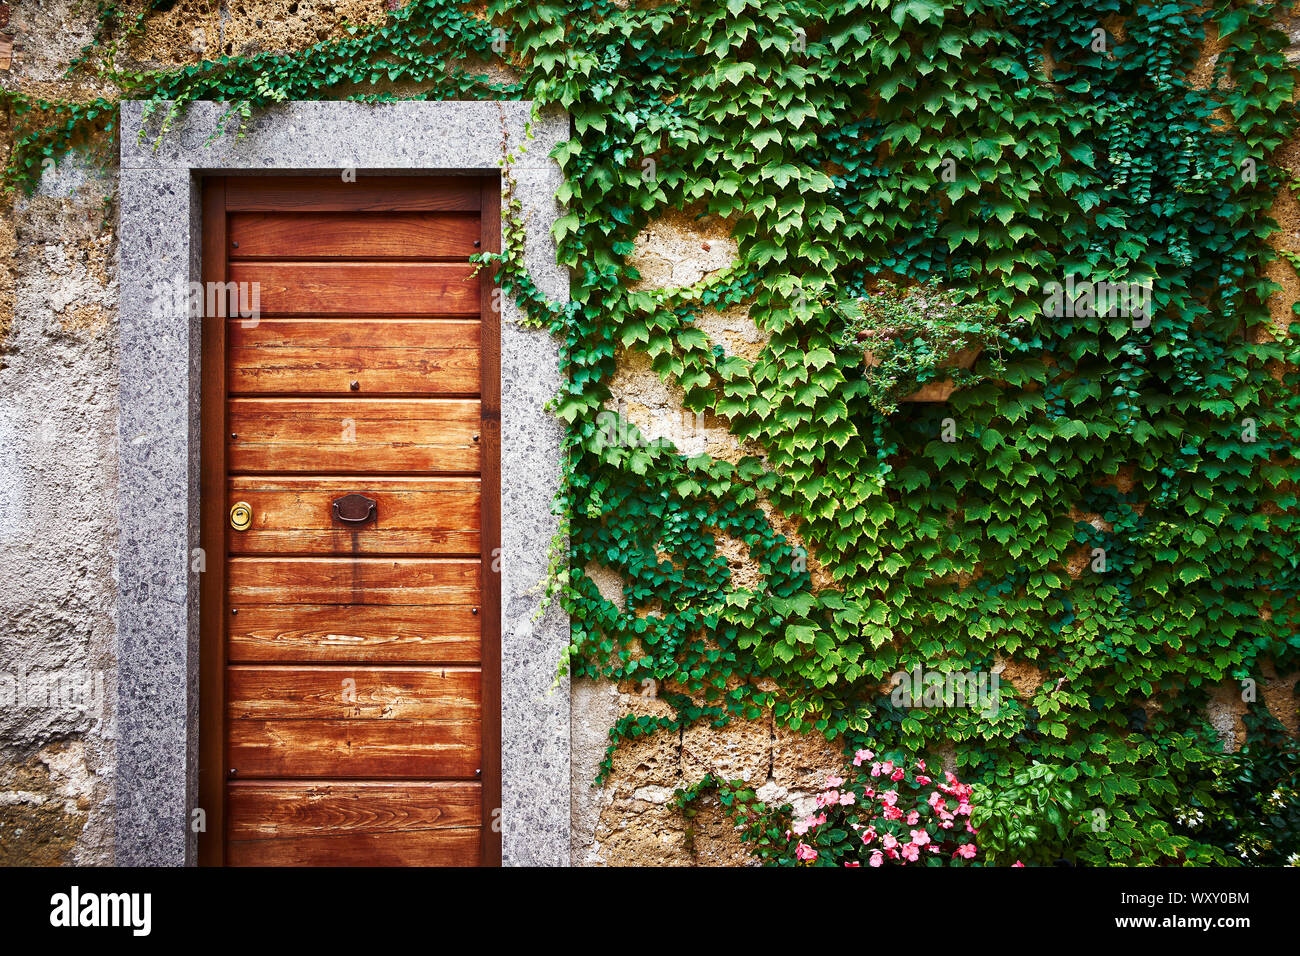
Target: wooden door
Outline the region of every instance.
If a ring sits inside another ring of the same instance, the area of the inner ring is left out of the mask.
[[[203,329],[202,596],[200,799],[207,827],[200,837],[200,862],[233,865],[468,865],[500,863],[499,586],[494,564],[499,542],[499,353],[491,271],[474,275],[471,254],[499,249],[499,185],[496,179],[363,177],[360,183],[322,177],[209,179],[203,189],[203,272],[209,306]]]

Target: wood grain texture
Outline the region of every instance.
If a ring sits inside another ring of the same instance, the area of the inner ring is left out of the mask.
[[[366,867],[472,867],[482,865],[477,828],[414,831],[401,834],[339,833],[258,840],[231,840],[228,845],[228,863],[232,866],[326,867],[331,866]]]
[[[318,835],[333,833],[408,833],[419,830],[477,827],[480,822],[477,802],[481,787],[477,782],[362,782],[301,784],[234,781],[227,788],[231,817],[230,837],[235,840]]]
[[[204,859],[236,865],[499,865],[500,833],[485,824],[500,808],[499,578],[483,570],[499,548],[499,315],[492,309],[495,269],[474,270],[468,255],[499,248],[499,184],[494,177],[367,177],[357,182],[313,176],[229,178],[219,192],[220,236],[205,224],[205,278],[258,285],[258,317],[217,322],[221,335],[205,336],[204,403],[220,410],[205,417],[204,483],[205,527],[222,528],[219,595],[204,599],[205,659],[220,662],[204,683],[204,725],[220,731],[204,752],[203,790],[224,816]],[[331,502],[351,492],[375,499],[378,519],[353,527],[335,520]],[[234,500],[252,504],[253,525],[246,533],[227,530],[227,513]]]
[[[472,265],[457,263],[327,262],[243,261],[228,264],[228,281],[247,285],[240,301],[255,302],[260,317],[313,314],[477,316],[480,310],[480,288]]]
[[[382,319],[349,318],[263,319],[251,326],[239,319],[228,320],[228,381],[231,394],[282,393],[401,394],[477,394],[480,376],[480,321],[470,320]]]
[[[227,533],[226,511],[222,506],[226,474],[225,453],[226,383],[224,361],[226,324],[220,321],[202,322],[201,411],[200,546],[211,559],[200,583],[199,798],[207,813],[207,828],[198,837],[198,861],[205,866],[221,866],[225,860],[224,825],[225,736],[224,721],[225,640],[224,629],[226,617],[224,567]],[[213,177],[204,180],[202,199],[202,276],[204,283],[221,283],[225,281],[226,247],[225,178]]]
[[[479,554],[480,479],[473,478],[354,478],[345,476],[313,478],[243,476],[229,479],[227,493],[228,505],[244,500],[253,508],[252,526],[246,531],[230,533],[229,546],[231,554],[295,554],[318,553],[349,554]],[[377,518],[360,526],[347,526],[333,517],[332,502],[350,491],[362,494],[377,502]]]
[[[289,865],[312,866],[339,865],[478,865],[477,847],[481,817],[481,786],[470,782],[341,782],[300,784],[256,781],[231,783],[227,788],[230,862],[235,865]]]
[[[378,259],[450,258],[464,260],[477,251],[479,236],[479,216],[474,213],[268,213],[233,213],[229,218],[230,260],[351,258]]]
[[[234,472],[473,472],[479,469],[479,444],[474,440],[480,429],[480,403],[474,399],[419,399],[397,400],[366,399],[233,398],[228,403],[227,426],[231,435],[227,448],[227,467]]]
[[[229,667],[227,681],[227,715],[230,720],[334,719],[396,721],[403,720],[478,720],[480,713],[479,672],[477,668],[435,668],[417,667],[240,665]]]
[[[233,604],[323,604],[405,606],[479,605],[479,560],[452,558],[357,558],[233,557],[227,563],[228,600]]]
[[[501,543],[500,421],[501,401],[500,311],[493,306],[498,267],[489,264],[480,272],[481,292],[482,351],[480,397],[482,405],[481,466],[483,497],[481,526],[482,552],[482,698],[483,706],[482,739],[483,820],[496,820],[501,806],[501,564],[498,559]],[[481,179],[481,246],[485,252],[501,251],[501,178],[495,174]],[[500,866],[502,861],[501,828],[486,826],[481,829],[483,866]]]
[[[353,605],[236,605],[228,623],[228,658],[232,663],[241,662],[474,663],[480,660],[480,615],[472,614],[472,605],[415,606]]]
[[[360,172],[355,182],[346,182],[337,174],[325,176],[268,176],[230,177],[227,181],[225,204],[227,211],[306,212],[424,211],[476,211],[479,207],[480,197],[477,179],[455,177],[386,177]]]
[[[374,720],[320,719],[258,720],[228,720],[228,760],[236,778],[336,778],[351,779],[418,778],[450,778],[473,779],[480,766],[481,728],[478,720]]]

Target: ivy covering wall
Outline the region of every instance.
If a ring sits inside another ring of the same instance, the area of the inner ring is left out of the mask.
[[[572,303],[545,303],[521,266],[519,223],[510,224],[501,284],[562,341],[567,386],[553,407],[568,429],[568,472],[562,501],[570,536],[552,585],[573,616],[573,674],[657,685],[676,717],[625,717],[613,730],[614,742],[703,720],[720,724],[761,715],[862,748],[934,758],[953,748],[960,778],[1002,794],[1033,786],[1025,771],[1046,764],[1069,812],[1049,854],[1080,862],[1284,862],[1300,828],[1293,809],[1268,816],[1204,716],[1209,689],[1300,669],[1296,501],[1297,343],[1269,320],[1270,206],[1289,180],[1270,155],[1295,130],[1294,79],[1276,23],[1291,3],[1088,0],[728,0],[724,3],[491,2],[485,12],[442,0],[412,0],[386,23],[293,55],[228,59],[154,73],[118,70],[115,38],[148,22],[108,6],[102,38],[77,69],[100,73],[131,98],[232,100],[233,119],[271,101],[318,98],[529,98],[570,111],[574,137],[555,154],[564,172],[558,258],[572,270]],[[843,317],[831,304],[863,293],[884,274],[969,290],[1012,321],[999,368],[940,404],[906,404],[885,415],[871,401],[861,353],[843,347]],[[605,410],[620,350],[642,350],[693,411],[712,413],[765,454],[730,463],[648,442]],[[735,266],[693,288],[634,292],[633,237],[668,207],[726,217],[740,246]],[[71,103],[7,95],[17,129],[10,182],[35,180],[45,160],[111,131],[114,100]],[[897,670],[987,672],[1007,658],[1036,666],[1046,679],[1030,698],[1003,692],[998,709],[894,706],[887,685]],[[1044,315],[1045,287],[1070,278],[1151,285],[1152,320]],[[695,324],[704,310],[742,306],[768,340],[755,361],[728,354]],[[1249,705],[1250,749],[1270,760],[1269,787],[1295,770],[1263,702]],[[719,533],[743,542],[766,577],[762,588],[739,589],[716,545]],[[790,516],[834,585],[814,590],[803,552],[771,528],[760,500]],[[625,580],[625,609],[606,599],[581,569],[595,562]],[[1200,87],[1190,78],[1209,35],[1221,51]],[[492,61],[504,61],[515,80],[489,79]]]

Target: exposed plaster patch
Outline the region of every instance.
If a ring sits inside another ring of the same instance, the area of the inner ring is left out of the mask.
[[[721,345],[726,355],[740,357],[752,362],[757,360],[767,343],[770,336],[760,330],[749,316],[748,310],[743,304],[733,306],[721,312],[713,309],[705,309],[695,324],[715,345]]]
[[[814,549],[805,540],[796,522],[778,508],[764,495],[760,495],[756,501],[774,529],[785,537],[790,546],[804,557],[810,577],[813,591],[833,590],[842,591],[843,586],[834,579],[829,569],[821,560]]]
[[[616,605],[621,613],[627,610],[625,592],[626,582],[622,575],[612,569],[594,562],[589,562],[583,569],[583,574],[594,583],[602,597]]]
[[[85,743],[77,738],[50,744],[25,761],[0,762],[0,866],[53,866],[67,864],[108,863],[103,840],[86,833],[101,787],[88,763]]]
[[[1234,681],[1226,681],[1212,688],[1206,710],[1206,716],[1218,735],[1224,752],[1231,752],[1240,748],[1245,741],[1246,730],[1243,718],[1248,706],[1242,699],[1240,685]]]
[[[42,817],[54,836],[16,844],[31,862],[111,863],[115,747],[113,723],[117,461],[117,252],[115,239],[103,224],[103,199],[112,184],[72,155],[44,175],[34,196],[18,196],[0,241],[9,246],[8,269],[13,319],[0,352],[0,455],[0,612],[6,631],[0,643],[0,673],[6,686],[92,686],[88,706],[31,704],[0,709],[0,784],[13,793],[40,793],[41,802],[22,804]]]
[[[1045,681],[1046,675],[1031,663],[996,655],[992,673],[999,676],[999,680],[1009,682],[1019,698],[1028,701],[1033,699]]]
[[[610,383],[611,396],[604,404],[604,409],[618,414],[635,426],[643,442],[662,441],[671,442],[679,454],[687,456],[706,454],[716,459],[734,463],[746,456],[765,457],[762,447],[752,442],[740,442],[730,431],[725,421],[710,413],[696,413],[685,409],[682,389],[662,381],[645,352],[625,349],[619,352],[616,372]]]
[[[1271,715],[1278,720],[1293,738],[1300,738],[1300,700],[1295,693],[1300,674],[1295,672],[1279,676],[1272,664],[1266,664],[1264,670],[1265,679],[1260,688],[1260,694]]]
[[[726,561],[730,575],[732,589],[745,590],[761,593],[765,590],[765,576],[744,542],[723,532],[714,530],[715,545],[719,555]]]
[[[695,285],[704,279],[732,266],[738,257],[738,244],[732,237],[729,222],[711,214],[700,216],[676,210],[671,210],[647,225],[635,238],[629,261],[640,273],[640,280],[630,287],[632,291],[681,288]]]

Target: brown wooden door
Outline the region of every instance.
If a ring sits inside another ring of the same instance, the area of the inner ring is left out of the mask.
[[[232,178],[211,178],[204,186],[203,274],[223,290],[203,319],[203,540],[200,800],[208,825],[200,837],[201,863],[238,865],[470,865],[499,863],[499,586],[493,563],[499,543],[498,434],[499,355],[491,273],[474,275],[471,254],[499,249],[499,186],[478,178]],[[231,509],[246,504],[252,519],[244,531],[232,526]]]

